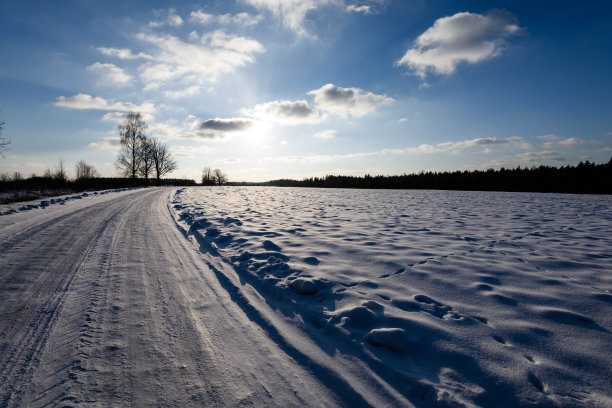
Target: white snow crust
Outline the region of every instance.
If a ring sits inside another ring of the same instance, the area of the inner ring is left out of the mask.
[[[226,188],[189,188],[178,190],[171,204],[178,224],[198,247],[218,278],[249,316],[268,331],[283,349],[330,384],[344,401],[375,405],[383,404],[425,407],[612,406],[612,222],[611,197],[603,196],[486,192],[347,190],[230,187]]]

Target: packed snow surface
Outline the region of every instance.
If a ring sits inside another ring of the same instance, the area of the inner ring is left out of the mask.
[[[612,406],[612,198],[608,196],[475,192],[296,189],[242,187],[158,188],[95,194],[78,199],[43,204],[25,204],[0,211],[0,406],[256,406],[575,407]]]

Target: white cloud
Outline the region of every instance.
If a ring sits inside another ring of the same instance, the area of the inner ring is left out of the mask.
[[[103,121],[106,121],[120,123],[126,118],[126,114],[122,112],[107,112],[109,113],[104,114],[102,118]]]
[[[93,142],[89,143],[88,147],[95,149],[115,149],[119,146],[120,142],[120,138],[118,137],[107,137],[97,142]]]
[[[346,7],[346,11],[356,13],[371,14],[372,10],[371,6],[367,5],[363,5],[359,6],[355,5],[349,5]]]
[[[317,109],[328,113],[342,117],[352,116],[353,117],[361,117],[372,112],[379,106],[393,103],[393,99],[384,95],[379,95],[369,92],[365,92],[358,88],[346,88],[338,87],[332,84],[327,84],[319,89],[311,91],[307,94],[314,96],[314,104]]]
[[[562,140],[551,141],[543,143],[541,146],[546,149],[563,147],[562,148],[576,147],[585,143],[585,141],[579,138],[569,138]]]
[[[183,19],[178,15],[174,9],[169,9],[167,15],[164,19],[156,21],[149,22],[149,26],[154,28],[158,27],[165,26],[179,27],[183,25]],[[165,12],[158,12],[155,14],[165,14]]]
[[[315,138],[326,139],[331,139],[336,137],[337,131],[335,130],[324,130],[322,131],[317,132],[313,135]]]
[[[517,154],[517,156],[521,161],[531,163],[540,163],[554,161],[562,162],[566,160],[557,152],[553,151],[543,151],[541,152],[528,152],[520,154]]]
[[[449,75],[453,73],[459,63],[464,62],[473,64],[495,57],[501,53],[506,42],[506,38],[519,32],[520,28],[515,22],[514,16],[504,11],[495,10],[484,15],[466,12],[461,12],[451,16],[441,18],[435,21],[433,26],[429,28],[417,38],[413,48],[409,49],[401,59],[395,63],[399,66],[407,66],[416,73],[421,79],[425,78],[428,71],[432,71],[437,74]]]
[[[240,26],[249,26],[258,24],[262,19],[262,15],[256,15],[254,16],[249,13],[244,12],[233,15],[232,14],[214,15],[198,10],[190,13],[190,21],[205,25],[216,23],[224,25],[231,24],[236,24]]]
[[[258,24],[263,18],[263,16],[259,15],[254,16],[248,13],[242,12],[244,13],[239,13],[233,16],[231,16],[230,21],[241,26],[250,26]],[[228,15],[223,15],[226,16]]]
[[[307,13],[320,7],[339,3],[339,0],[244,0],[242,1],[258,9],[263,9],[267,10],[280,20],[283,26],[295,32],[300,36],[307,36],[308,33],[304,26],[304,23]]]
[[[203,12],[200,10],[196,10],[198,11],[191,12],[190,15],[190,21],[202,24],[208,24],[212,23],[215,19],[215,16],[211,14]]]
[[[548,141],[556,140],[560,139],[560,137],[554,134],[547,134],[543,135],[537,136],[535,137],[542,140],[550,140]]]
[[[181,138],[184,131],[184,129],[179,127],[173,126],[167,123],[155,123],[151,120],[147,122],[149,123],[147,133],[148,131],[148,135],[164,140]]]
[[[331,115],[343,117],[361,117],[372,112],[379,106],[393,103],[394,99],[381,95],[377,95],[370,92],[365,92],[358,88],[343,88],[328,84],[318,89],[307,93],[313,96],[313,103],[312,107],[306,100],[288,101],[273,101],[259,104],[251,108],[246,108],[241,110],[242,115],[261,121],[275,124],[292,126],[306,124],[316,124],[321,122]]]
[[[130,83],[132,79],[131,75],[126,74],[124,70],[118,67],[113,64],[97,62],[87,67],[87,70],[100,74],[105,80],[114,84],[121,85],[126,85]]]
[[[54,105],[73,109],[90,109],[95,110],[118,111],[126,112],[131,111],[150,113],[154,111],[155,107],[152,103],[148,102],[138,105],[128,102],[118,102],[98,97],[94,97],[87,94],[77,94],[70,97],[59,96],[54,104]]]
[[[320,122],[321,118],[317,112],[310,106],[306,100],[299,100],[297,101],[274,101],[256,105],[251,109],[243,109],[241,112],[243,115],[267,122],[283,125],[315,124]]]
[[[124,60],[139,59],[150,59],[153,58],[149,55],[141,52],[137,54],[133,54],[131,50],[126,48],[116,48],[98,47],[96,49],[105,55],[110,56],[117,57]]]
[[[197,85],[193,85],[191,86],[181,90],[173,91],[165,91],[164,94],[166,98],[173,99],[177,99],[198,94],[200,91],[201,87]]]
[[[238,36],[226,34],[220,31],[215,31],[203,35],[198,42],[187,43],[172,35],[158,35],[139,33],[138,38],[157,47],[158,51],[153,57],[152,61],[139,66],[141,80],[147,84],[145,89],[154,89],[167,82],[181,79],[193,84],[198,84],[214,82],[223,74],[231,73],[237,68],[254,61],[254,54],[264,52],[264,47],[255,40]]]
[[[521,137],[511,137],[506,139],[488,138],[478,138],[453,142],[445,142],[434,145],[422,144],[417,147],[404,148],[404,151],[412,153],[436,153],[447,152],[458,153],[463,150],[476,147],[482,147],[486,149],[498,145],[510,145],[517,148],[526,149],[533,147]]]

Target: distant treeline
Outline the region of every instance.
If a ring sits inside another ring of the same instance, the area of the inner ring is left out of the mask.
[[[59,179],[51,177],[42,177],[34,176],[34,177],[18,179],[12,179],[0,181],[0,192],[19,190],[38,190],[47,191],[60,190],[75,191],[100,190],[120,188],[139,187],[150,185],[157,185],[155,180],[146,180],[143,178],[108,178],[104,177],[94,178],[83,178],[72,180]],[[195,180],[183,179],[161,179],[159,185],[166,186],[191,186],[196,185]]]
[[[545,166],[526,168],[505,169],[480,171],[424,172],[391,176],[372,176],[367,174],[363,177],[329,175],[321,178],[317,177],[307,178],[300,181],[287,179],[275,180],[261,184],[270,186],[291,187],[356,188],[365,189],[427,189],[450,190],[495,191],[549,192],[574,193],[612,194],[612,157],[609,162],[604,164],[595,164],[588,161],[580,163],[576,166],[551,167]]]

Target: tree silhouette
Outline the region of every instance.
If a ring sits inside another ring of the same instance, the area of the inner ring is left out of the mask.
[[[215,185],[215,180],[211,168],[207,166],[205,166],[202,173],[202,185],[208,186]]]
[[[76,163],[75,170],[77,180],[88,179],[99,177],[99,173],[98,172],[93,165],[88,164],[82,160]]]
[[[135,180],[139,171],[141,162],[141,151],[143,143],[145,139],[146,124],[140,113],[130,111],[126,116],[125,121],[119,127],[121,149],[116,164],[117,169],[125,176],[130,177]]]
[[[149,176],[153,169],[154,165],[153,151],[153,147],[152,140],[149,140],[144,134],[141,140],[141,145],[139,151],[140,155],[139,159],[139,172],[145,179],[145,184],[149,185],[148,183]]]
[[[157,185],[161,185],[160,184],[161,177],[177,168],[176,162],[173,158],[171,153],[168,150],[166,145],[162,143],[156,138],[152,138],[149,142],[151,150],[153,164],[155,169]]]
[[[2,136],[2,131],[4,127],[5,123],[4,121],[0,121],[0,156],[4,156],[4,151],[5,153],[7,149],[8,151],[8,145],[10,144],[10,140],[7,139]]]
[[[225,173],[219,169],[214,169],[213,172],[213,179],[216,185],[220,186],[226,183],[227,183],[228,179]]]

